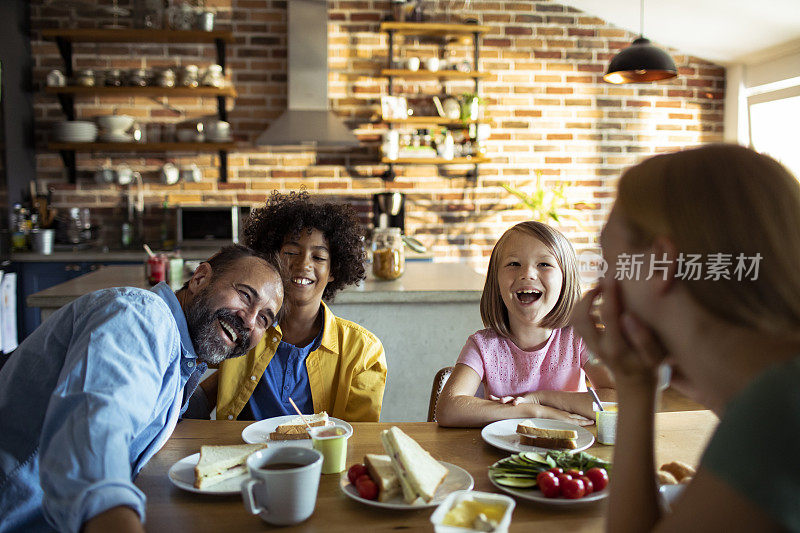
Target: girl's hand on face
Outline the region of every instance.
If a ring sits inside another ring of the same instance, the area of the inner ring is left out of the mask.
[[[653,389],[657,386],[659,365],[666,356],[666,352],[652,330],[623,308],[620,300],[618,283],[612,279],[605,279],[601,286],[588,291],[576,307],[573,320],[573,325],[592,351],[607,365],[614,374],[618,389],[629,387]],[[600,313],[605,326],[599,325],[592,311],[595,301],[602,293],[603,299],[600,305]]]

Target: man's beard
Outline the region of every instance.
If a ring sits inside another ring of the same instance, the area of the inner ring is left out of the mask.
[[[209,364],[217,365],[226,359],[242,356],[247,352],[250,342],[250,333],[244,326],[243,320],[230,310],[221,308],[214,311],[211,307],[209,300],[211,286],[207,287],[198,294],[187,310],[186,315],[188,330],[197,355],[198,359]],[[232,328],[237,336],[237,340],[233,346],[229,346],[222,337],[225,333],[220,333],[216,321],[222,321]]]

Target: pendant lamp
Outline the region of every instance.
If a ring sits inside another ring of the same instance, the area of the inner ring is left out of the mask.
[[[677,77],[677,69],[671,57],[664,51],[652,45],[650,41],[643,36],[644,0],[641,0],[640,11],[640,36],[628,47],[620,51],[611,61],[608,69],[603,78],[607,82],[616,84],[629,83],[644,83]]]

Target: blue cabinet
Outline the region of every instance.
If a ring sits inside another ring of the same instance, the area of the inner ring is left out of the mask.
[[[36,328],[41,324],[41,312],[39,308],[29,308],[26,303],[27,296],[93,271],[104,265],[142,264],[130,262],[16,262],[11,264],[10,271],[16,272],[18,277],[17,304],[18,337],[20,342]]]

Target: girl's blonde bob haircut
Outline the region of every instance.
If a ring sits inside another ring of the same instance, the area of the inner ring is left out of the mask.
[[[519,232],[532,236],[547,246],[555,257],[563,276],[562,288],[558,299],[553,309],[542,320],[539,326],[544,328],[555,329],[566,326],[569,322],[574,305],[579,299],[581,294],[576,256],[572,245],[562,233],[544,223],[533,221],[527,221],[518,224],[507,230],[500,238],[493,248],[490,258],[486,279],[480,303],[481,316],[484,326],[505,337],[511,337],[508,311],[503,301],[498,283],[498,273],[500,266],[502,249],[509,238],[514,232]]]
[[[786,169],[772,158],[741,146],[718,144],[653,157],[629,169],[620,179],[615,207],[630,232],[631,244],[635,247],[648,247],[656,237],[667,237],[672,241],[678,253],[700,254],[703,262],[707,262],[710,254],[731,254],[730,279],[679,279],[696,302],[708,312],[732,324],[785,338],[800,338],[800,184]],[[750,275],[739,281],[733,271],[740,253],[746,258],[761,256],[757,277]]]

